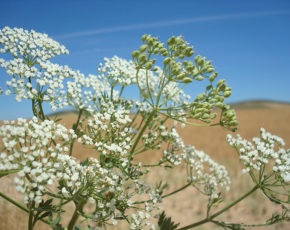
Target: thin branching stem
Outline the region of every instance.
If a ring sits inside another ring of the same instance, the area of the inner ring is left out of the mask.
[[[259,185],[255,185],[253,188],[243,195],[234,201],[232,202],[222,209],[211,215],[210,215],[202,220],[189,225],[183,227],[178,229],[179,230],[184,230],[191,229],[198,226],[202,225],[208,222],[210,222],[215,218],[231,208],[240,202],[253,193],[259,188]]]

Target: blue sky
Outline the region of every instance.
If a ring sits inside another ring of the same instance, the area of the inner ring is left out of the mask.
[[[49,1],[29,1],[13,0],[7,1],[1,0],[0,17],[0,26],[19,27],[29,30],[33,29],[47,34],[67,47],[71,51],[69,55],[59,57],[54,61],[61,64],[65,64],[86,74],[90,73],[96,74],[97,65],[106,57],[118,56],[129,59],[133,50],[138,48],[141,44],[140,37],[144,34],[151,34],[165,41],[172,35],[183,35],[184,39],[194,46],[196,53],[201,54],[211,60],[219,73],[219,78],[225,79],[232,88],[233,93],[228,102],[234,102],[255,99],[264,99],[290,102],[290,0],[222,0],[216,1],[202,0],[169,0],[165,1],[149,0],[144,1],[132,0],[114,1],[110,0],[80,1],[75,0]],[[29,103],[20,104],[14,101],[14,97],[1,95],[0,100],[0,119],[13,119],[19,116],[27,117],[31,115]],[[7,78],[4,72],[0,71],[0,84],[2,88]]]

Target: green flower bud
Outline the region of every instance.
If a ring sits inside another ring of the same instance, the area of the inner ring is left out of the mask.
[[[202,117],[202,119],[208,119],[210,117],[209,114],[203,114]]]
[[[160,51],[161,50],[157,47],[158,48],[154,48],[153,51],[154,54],[158,54]]]
[[[209,79],[210,82],[213,82],[218,75],[217,71],[216,73],[215,71],[214,73],[210,75],[208,79]]]
[[[151,38],[147,39],[147,43],[149,46],[153,46],[154,40],[154,38],[150,37]]]
[[[214,105],[219,108],[223,108],[224,104],[222,102],[218,102]]]
[[[230,96],[231,96],[231,91],[225,91],[224,94],[225,99],[226,98]]]
[[[148,47],[148,45],[146,44],[144,44],[140,46],[140,49],[139,47],[140,52],[144,52]]]
[[[196,108],[194,112],[197,113],[201,113],[199,114],[205,113],[206,110],[203,108],[197,108],[197,110]]]
[[[187,47],[185,51],[185,55],[188,57],[191,57],[192,56],[194,52],[193,51],[193,47]]]
[[[210,118],[211,120],[216,118],[217,117],[217,113],[212,113],[210,116]]]
[[[164,44],[160,42],[158,44],[158,48],[160,49],[164,48]]]
[[[223,113],[223,114],[226,118],[230,118],[235,117],[235,112],[232,110],[228,110]]]
[[[177,44],[182,46],[184,42],[183,38],[181,37],[183,36],[179,36],[176,38],[176,42]],[[183,48],[185,48],[184,46]]]
[[[212,85],[207,85],[206,87],[206,91],[208,91],[212,89]]]
[[[147,59],[146,54],[142,53],[144,54],[140,54],[138,57],[138,61],[142,64],[145,63]]]
[[[200,72],[198,68],[196,67],[195,67],[192,72],[193,76],[197,76]]]
[[[155,40],[154,42],[153,40],[153,46],[154,48],[158,48],[159,44],[159,42]]]
[[[175,44],[176,42],[176,40],[174,36],[170,37],[167,41],[167,43],[169,46]]]
[[[188,77],[186,77],[183,79],[183,83],[187,83],[185,84],[192,82],[192,79]]]
[[[183,73],[179,73],[181,74],[178,74],[176,78],[178,79],[176,80],[183,80],[185,76],[185,74]]]
[[[197,64],[203,67],[204,65],[205,67],[205,58],[199,58],[199,61],[198,59]]]
[[[144,43],[148,38],[150,35],[146,34],[144,34],[141,38],[141,39]]]
[[[139,56],[140,52],[138,50],[134,50],[136,51],[133,51],[131,55],[133,59],[134,58],[137,58]]]
[[[152,68],[153,64],[153,62],[149,61],[150,62],[146,62],[144,66],[145,69],[150,70]]]
[[[205,99],[206,98],[206,94],[204,93],[200,94],[197,96],[197,98],[200,102],[201,101]]]
[[[162,48],[160,51],[161,55],[163,56],[167,56],[168,54],[168,53],[166,48]]]
[[[163,60],[164,65],[166,65],[170,63],[171,59],[172,58],[168,57]]]
[[[214,68],[210,67],[208,69],[207,67],[207,72],[210,73],[212,73],[214,70]]]
[[[196,113],[195,115],[194,113],[192,117],[196,119],[198,119],[203,115],[200,113]]]
[[[172,69],[172,74],[174,75],[178,75],[180,72],[182,68],[182,67],[181,63],[178,63],[175,65],[174,66]]]
[[[225,80],[224,79],[220,79],[217,83],[217,87],[222,87],[220,86],[225,85]]]
[[[198,56],[195,56],[194,60],[196,63],[200,60],[201,56],[200,55],[196,55]]]
[[[201,81],[205,78],[204,77],[200,75],[194,78],[197,79],[195,80]]]
[[[186,66],[186,70],[189,72],[192,72],[193,71],[195,67],[192,63],[188,63]]]
[[[229,122],[229,125],[234,127],[238,126],[238,121],[234,120],[234,121]]]

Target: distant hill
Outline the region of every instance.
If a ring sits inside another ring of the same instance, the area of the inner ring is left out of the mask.
[[[281,106],[290,106],[290,102],[286,102],[267,100],[249,100],[247,101],[243,101],[234,103],[230,103],[231,106],[235,109],[270,109],[276,107],[274,108]]]

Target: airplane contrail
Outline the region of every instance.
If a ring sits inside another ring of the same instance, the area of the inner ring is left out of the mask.
[[[141,29],[154,28],[170,26],[196,23],[201,22],[205,22],[225,20],[232,19],[240,19],[244,18],[257,17],[270,16],[279,15],[290,14],[290,11],[269,11],[253,12],[243,13],[227,14],[208,16],[203,16],[190,18],[178,19],[166,21],[161,21],[146,23],[135,24],[119,26],[106,28],[97,29],[82,31],[56,35],[54,37],[61,39],[73,38],[89,36],[100,34],[115,33],[113,32],[128,31],[137,30]]]

